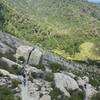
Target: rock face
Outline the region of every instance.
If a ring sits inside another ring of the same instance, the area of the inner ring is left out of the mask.
[[[16,48],[20,46],[20,45],[24,45],[25,44],[24,41],[21,40],[7,33],[1,32],[0,30],[0,41],[5,44],[13,48]]]
[[[30,46],[20,46],[19,48],[18,46],[16,53],[16,57],[19,58],[20,56],[25,58],[26,62],[28,59],[28,64],[33,65],[38,65],[41,59],[42,55],[42,53],[39,48],[34,48]]]
[[[19,64],[11,60],[4,57],[2,57],[0,61],[2,61],[8,64],[9,67],[13,67],[11,66],[16,65],[20,68],[21,68],[23,67]]]
[[[25,57],[23,58],[27,61],[30,51],[31,52],[33,48],[34,47],[28,46],[21,45],[23,46],[19,46],[16,51],[16,56],[17,58],[21,57]]]
[[[85,100],[91,100],[91,98],[94,94],[98,93],[97,92],[94,87],[90,84],[89,83],[89,78],[85,76],[83,77],[78,79],[78,81],[77,81],[79,86],[83,87],[83,89],[85,93]]]
[[[45,96],[41,96],[43,97],[38,100],[51,100],[51,97],[48,95],[43,95]]]
[[[4,54],[9,52],[12,51],[13,53],[13,49],[1,42],[0,43],[0,53]]]
[[[86,88],[84,88],[85,93],[86,95],[85,96],[85,100],[91,100],[91,98],[94,94],[98,93],[97,92],[93,86],[89,84],[86,84]]]
[[[19,68],[25,67],[25,71],[27,75],[26,80],[26,87],[28,91],[29,92],[23,95],[25,95],[30,94],[28,95],[36,100],[51,100],[53,97],[50,93],[55,91],[52,86],[51,83],[55,83],[56,88],[61,91],[60,94],[62,95],[57,94],[57,97],[60,98],[60,97],[63,98],[63,94],[61,93],[64,93],[64,96],[71,97],[70,91],[81,90],[83,94],[84,91],[85,93],[85,100],[90,100],[93,95],[96,94],[97,91],[96,90],[93,86],[89,84],[89,77],[94,78],[98,81],[98,76],[100,76],[100,71],[97,66],[93,64],[94,65],[88,63],[72,61],[66,61],[64,58],[53,53],[38,47],[32,44],[30,44],[26,42],[24,42],[9,34],[0,32],[0,61],[2,61],[0,67],[1,68],[0,71],[0,85],[6,85],[10,83],[13,79],[17,79],[22,81],[23,88],[24,87],[25,87],[23,83],[23,75],[19,76],[9,73],[8,71],[3,69],[3,64],[6,63],[7,63],[10,69],[11,67],[13,71],[13,69],[12,65],[18,65]],[[18,59],[20,56],[24,58],[26,62],[29,62],[26,64],[21,64],[24,62],[15,62],[16,60],[14,59],[8,60],[12,57],[14,57],[15,54]],[[51,64],[50,63],[54,64],[55,70],[56,73],[53,73],[53,68],[51,68]],[[11,52],[12,56],[6,56],[4,54],[8,53],[6,52]],[[58,68],[57,63],[61,69],[59,70],[57,70]],[[100,65],[99,61],[96,65]],[[11,80],[7,80],[6,77],[10,79]],[[19,89],[18,91],[16,87],[16,91],[19,92]],[[82,75],[85,77],[80,77]],[[77,81],[73,79],[78,79]],[[56,100],[55,98],[52,100]],[[16,50],[16,55],[15,53]],[[54,95],[56,94],[55,92]]]
[[[11,74],[7,71],[2,69],[0,69],[0,72],[2,75],[10,77],[12,79],[18,79],[18,76],[14,75],[15,74]]]
[[[68,93],[67,90],[76,90],[76,89],[79,89],[77,82],[72,78],[69,76],[62,73],[56,73],[54,74],[54,80],[55,80],[56,87],[59,88],[61,91],[64,92],[64,93],[67,97],[70,97],[70,94]],[[68,89],[66,90],[66,89]]]
[[[50,83],[41,79],[34,79],[32,84],[29,80],[28,85],[28,92],[30,96],[34,98],[34,100],[51,100],[50,95],[49,97],[49,92],[52,90],[50,86]],[[41,94],[42,96],[43,97],[40,96]]]
[[[32,52],[30,56],[29,63],[29,64],[33,65],[31,64],[35,65],[38,65],[40,63],[42,55],[42,52],[38,49],[40,48],[35,48]]]

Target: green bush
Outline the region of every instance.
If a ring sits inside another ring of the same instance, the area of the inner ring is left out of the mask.
[[[34,65],[35,67],[44,71],[45,71],[45,66],[42,64],[37,64],[39,65]]]
[[[7,63],[1,60],[0,61],[0,68],[6,70],[11,73],[13,74],[20,75],[21,73],[21,68],[18,67],[18,65],[12,65],[10,68],[9,65]]]
[[[0,61],[0,68],[5,70],[9,70],[9,65],[5,62],[1,60]]]
[[[49,82],[52,82],[54,79],[54,74],[50,72],[45,72],[45,74],[44,79]]]
[[[100,100],[100,93],[98,93],[92,97],[91,100]]]
[[[21,55],[18,59],[20,62],[21,60],[23,64],[25,62],[25,58],[22,56]]]
[[[59,89],[55,87],[54,89],[53,87],[53,89],[50,93],[49,95],[51,96],[51,100],[69,100],[69,98],[65,96],[64,95]]]
[[[21,84],[21,81],[16,80],[12,80],[12,88],[14,88],[18,87],[19,84]]]
[[[98,75],[96,76],[94,76],[93,80],[91,77],[90,80],[90,84],[97,88],[98,88],[99,85],[100,87],[100,76]]]
[[[83,92],[79,91],[73,91],[72,93],[71,91],[71,96],[70,100],[84,100],[85,95],[84,94]]]
[[[33,77],[30,75],[28,80],[32,82],[33,84]]]
[[[56,63],[50,63],[50,67],[52,70],[52,72],[58,72],[62,70],[63,68],[60,64]]]
[[[13,73],[11,74],[21,75],[21,68],[18,67],[18,65],[12,65],[12,67],[8,69],[11,70],[9,72]]]
[[[17,98],[16,96],[16,100],[22,100],[22,98],[18,96]]]
[[[7,86],[0,86],[0,100],[15,100],[14,95],[11,90],[12,89],[5,87]]]
[[[16,62],[16,58],[14,57],[14,53],[10,51],[10,52],[5,53],[3,56],[15,62]]]

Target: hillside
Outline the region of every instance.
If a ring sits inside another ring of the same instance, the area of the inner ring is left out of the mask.
[[[26,41],[21,40],[8,33],[0,32],[0,100],[100,100],[100,61],[93,61],[89,60],[85,61],[69,61],[64,59],[64,58],[44,49],[41,48]]]
[[[46,48],[58,54],[63,56],[67,59],[83,60],[84,59],[96,59],[94,60],[100,59],[100,6],[92,3],[90,3],[85,0],[55,0],[28,0],[30,1],[24,0],[19,0],[21,1],[15,0],[1,0],[0,3],[0,29],[3,31],[8,32],[20,38],[33,42],[33,43]]]

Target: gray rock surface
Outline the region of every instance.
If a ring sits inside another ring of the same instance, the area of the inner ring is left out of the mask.
[[[30,52],[32,51],[33,47],[29,46],[27,46],[21,45],[23,46],[19,46],[16,51],[16,58],[23,57],[24,57],[24,58],[27,62],[28,57]]]
[[[90,84],[86,84],[86,88],[84,88],[85,94],[85,100],[91,100],[91,98],[94,94],[98,93],[97,92],[94,87]]]
[[[74,90],[79,89],[77,82],[72,78],[69,76],[65,74],[61,73],[55,73],[54,76],[55,83],[57,88],[59,88],[63,93],[64,91],[64,94],[68,97],[70,97],[70,93],[69,95],[68,90]]]
[[[44,95],[38,100],[51,100],[51,97],[48,95]]]
[[[42,55],[42,51],[38,48],[35,48],[32,52],[30,56],[29,63],[29,64],[34,65],[38,65],[40,63]]]
[[[7,71],[2,69],[0,69],[0,73],[4,75],[4,76],[8,76],[12,79],[18,79],[18,76],[14,75],[15,74],[11,74]]]
[[[2,56],[1,61],[2,61],[8,64],[9,67],[13,67],[11,66],[16,65],[20,68],[22,68],[22,65],[19,64],[7,58],[3,57]]]
[[[14,50],[7,45],[3,43],[0,41],[0,53],[4,54],[7,53],[12,52],[10,51],[14,52]]]

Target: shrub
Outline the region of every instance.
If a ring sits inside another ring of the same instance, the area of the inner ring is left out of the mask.
[[[16,80],[12,80],[12,88],[14,88],[18,87],[19,84],[21,84],[21,81]]]
[[[22,98],[18,96],[16,99],[17,100],[22,100]]]
[[[10,68],[10,71],[12,74],[21,75],[21,68],[17,67],[19,66],[15,64],[11,66],[13,67]]]
[[[33,77],[30,75],[28,80],[32,82],[33,84]]]
[[[5,70],[9,70],[9,65],[5,62],[1,60],[0,61],[0,68]]]
[[[25,62],[25,58],[22,56],[21,55],[18,59],[18,60],[23,62],[24,63]]]
[[[3,86],[1,87],[0,85],[0,100],[15,100],[14,95],[11,90],[11,89],[5,86]]]
[[[91,77],[90,80],[90,84],[93,85],[93,86],[98,88],[99,85],[100,87],[100,77],[99,74],[97,78],[96,76],[92,79]]]
[[[44,79],[49,82],[52,82],[54,79],[54,74],[50,72],[46,72],[48,73],[45,73]]]
[[[52,100],[69,100],[68,97],[65,96],[59,89],[55,87],[50,93],[51,99]]]
[[[8,67],[10,66],[5,62],[0,60],[0,68],[8,71],[13,74],[20,75],[21,73],[21,68],[18,68],[18,65],[12,65],[12,67]]]
[[[91,100],[100,100],[100,92],[98,93],[91,98]]]
[[[84,100],[84,96],[85,97],[83,92],[77,91],[73,91],[72,93],[71,91],[71,96],[70,100]]]
[[[34,65],[35,67],[44,71],[45,71],[45,68],[43,64],[37,64],[39,65]]]
[[[61,65],[57,63],[50,63],[50,67],[52,70],[52,72],[58,72],[62,70],[63,69]]]
[[[3,55],[3,56],[15,62],[16,62],[16,58],[14,57],[14,53],[12,52],[8,52]]]

